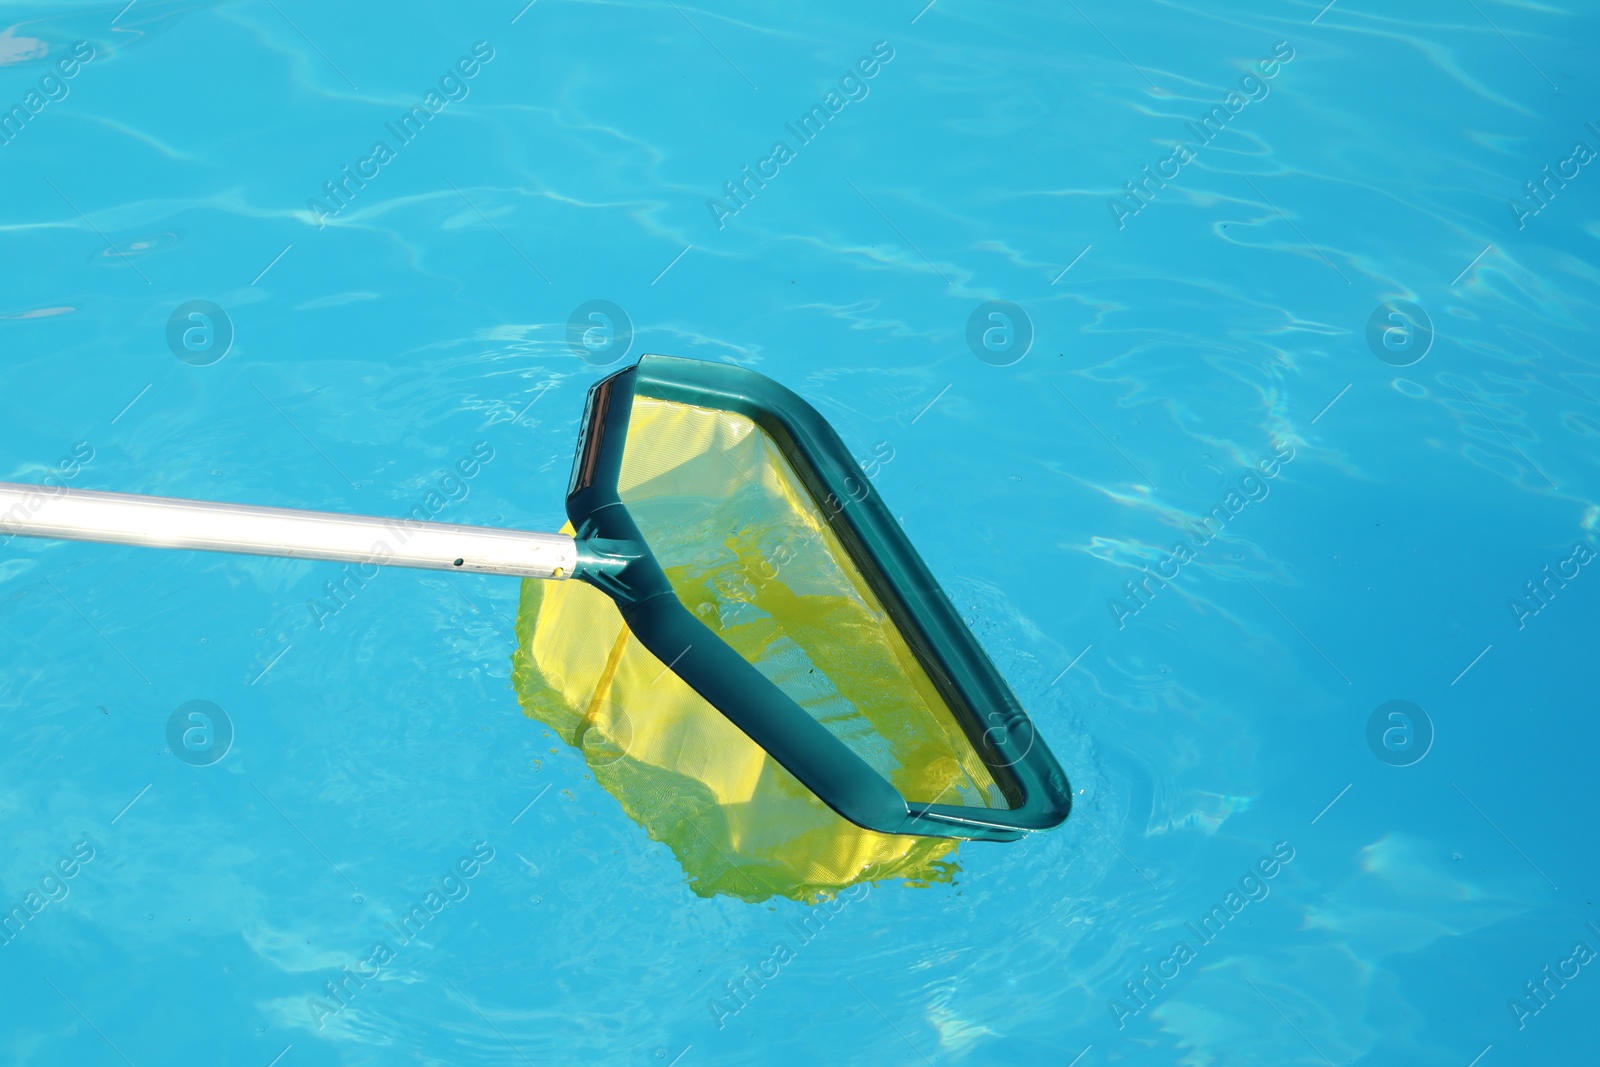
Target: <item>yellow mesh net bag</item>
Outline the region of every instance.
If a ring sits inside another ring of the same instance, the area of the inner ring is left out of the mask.
[[[1005,808],[1000,790],[811,497],[768,435],[742,415],[638,397],[632,411],[618,490],[685,607],[912,800]],[[513,679],[523,710],[582,751],[596,779],[652,837],[670,846],[700,896],[726,894],[757,902],[777,895],[812,902],[862,880],[950,881],[956,840],[882,834],[862,829],[835,814],[635,639],[610,598],[583,583],[527,581],[523,585]]]

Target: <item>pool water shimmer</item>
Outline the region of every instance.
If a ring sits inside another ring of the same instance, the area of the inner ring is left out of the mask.
[[[1063,827],[1012,845],[962,844],[949,881],[861,884],[820,905],[696,895],[669,848],[633,823],[566,742],[523,714],[511,684],[520,588],[516,580],[12,538],[0,554],[0,1063],[282,1066],[418,1064],[1414,1065],[1452,1067],[1595,1062],[1600,1004],[1595,686],[1600,537],[1600,15],[1588,4],[1307,2],[811,5],[636,3],[309,4],[303,0],[10,3],[0,19],[0,480],[557,530],[585,388],[645,351],[737,363],[790,386],[831,420],[1030,713],[1073,782],[1076,808]]]

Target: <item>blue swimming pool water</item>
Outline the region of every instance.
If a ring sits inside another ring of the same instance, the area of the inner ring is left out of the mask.
[[[1595,696],[1597,502],[1600,81],[1595,13],[1584,5],[1311,3],[805,6],[568,3],[369,5],[137,3],[9,5],[0,42],[2,180],[0,479],[222,500],[554,530],[586,385],[644,351],[740,363],[794,387],[834,422],[1038,723],[1078,791],[1068,823],[1018,845],[964,845],[954,885],[858,889],[805,941],[799,903],[702,899],[565,745],[519,712],[509,673],[517,582],[391,570],[331,601],[332,565],[12,539],[0,550],[1,904],[28,916],[0,947],[0,1059],[9,1064],[1078,1064],[1536,1064],[1592,1062],[1600,997]],[[167,737],[174,710],[197,699],[221,708],[234,734],[221,762],[180,761]],[[632,325],[624,355],[600,318],[579,359],[567,322],[588,301],[610,301]],[[389,924],[447,884],[453,901],[403,944]],[[173,312],[199,299],[227,317],[178,322]]]

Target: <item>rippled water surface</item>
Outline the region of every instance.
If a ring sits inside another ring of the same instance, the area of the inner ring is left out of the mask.
[[[669,850],[635,825],[565,743],[522,714],[510,683],[518,582],[391,569],[330,599],[336,565],[15,539],[0,548],[0,908],[18,909],[0,948],[0,1059],[9,1064],[433,1064],[1502,1065],[1594,1062],[1600,1001],[1595,690],[1599,486],[1600,19],[1579,2],[978,4],[740,6],[655,2],[404,5],[121,1],[0,6],[0,480],[386,515],[425,508],[442,521],[556,530],[585,387],[643,351],[740,363],[798,390],[838,428],[1049,741],[1077,793],[1068,823],[1016,845],[963,844],[952,881],[859,887],[805,940],[801,903],[696,896]],[[194,699],[223,708],[235,734],[224,760],[198,767],[173,755],[167,722]],[[574,355],[567,320],[596,299],[621,309],[633,333],[621,343]],[[448,905],[403,944],[389,926],[467,868]],[[190,300],[222,309],[190,349],[168,322]]]

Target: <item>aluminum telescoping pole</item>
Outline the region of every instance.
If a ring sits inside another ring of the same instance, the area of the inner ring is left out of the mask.
[[[234,505],[0,482],[0,536],[9,535],[235,553],[551,579],[568,579],[579,561],[575,540],[564,535],[307,511]]]

